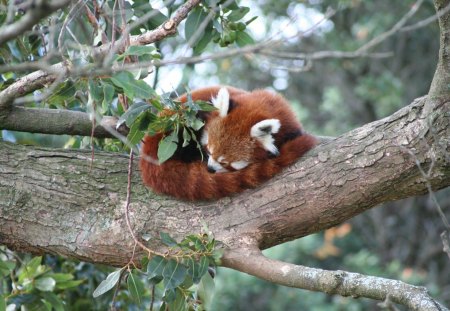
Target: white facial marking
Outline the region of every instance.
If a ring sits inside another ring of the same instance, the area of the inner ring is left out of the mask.
[[[232,162],[231,165],[234,169],[239,170],[244,168],[248,166],[249,162],[241,160],[241,161]]]
[[[261,121],[252,126],[251,131],[251,137],[255,138],[262,144],[265,149],[273,154],[278,155],[279,153],[278,149],[274,144],[274,140],[272,135],[278,132],[281,126],[279,119],[267,119],[262,121]]]
[[[225,159],[224,156],[220,156],[217,160],[219,162],[224,162]]]
[[[229,107],[229,93],[227,89],[223,87],[219,91],[217,97],[212,99],[212,102],[215,107],[219,110],[219,114],[221,117],[225,117],[227,115]]]
[[[216,161],[210,156],[208,159],[208,165],[207,163],[208,168],[214,169],[216,173],[217,172],[225,172],[229,171],[224,168]]]

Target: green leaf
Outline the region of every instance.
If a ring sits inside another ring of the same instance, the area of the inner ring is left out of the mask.
[[[76,287],[83,283],[85,281],[83,280],[70,280],[72,281],[57,282],[56,287],[54,288],[58,289],[63,290]]]
[[[57,311],[63,311],[65,310],[64,305],[62,301],[56,294],[49,292],[44,292],[40,294],[47,302],[51,304],[52,308]]]
[[[128,276],[127,283],[128,289],[133,300],[140,306],[142,302],[142,298],[145,292],[143,283],[140,279],[135,273],[131,272]]]
[[[22,283],[26,277],[27,278],[31,279],[34,278],[38,273],[38,269],[41,263],[42,259],[42,257],[34,257],[27,263],[22,272],[19,276],[19,283]]]
[[[187,311],[188,309],[188,307],[185,296],[184,296],[182,291],[178,288],[177,288],[175,292],[175,299],[174,299],[167,304],[168,308],[168,310],[181,311]]]
[[[56,281],[56,283],[68,281],[73,280],[74,276],[72,274],[64,273],[51,273],[46,275],[52,278]]]
[[[149,281],[150,280],[157,278],[156,279],[162,280],[162,276],[164,269],[165,266],[167,262],[165,258],[161,256],[154,256],[149,262],[147,266],[147,272]]]
[[[6,301],[4,296],[2,295],[0,295],[0,311],[6,311]]]
[[[221,263],[221,259],[223,255],[224,252],[223,249],[215,249],[212,254],[212,255],[214,262],[216,265],[220,265]]]
[[[153,88],[150,87],[145,81],[141,80],[135,80],[134,84],[134,88],[136,96],[136,97],[144,99],[148,99],[157,95]]]
[[[193,130],[197,131],[201,129],[204,125],[204,122],[201,120],[197,118],[190,124],[190,125]]]
[[[183,128],[183,142],[182,147],[184,147],[188,146],[191,139],[191,135],[190,135],[188,130],[186,129],[188,128]]]
[[[103,95],[102,108],[104,112],[108,111],[108,109],[114,97],[115,91],[113,86],[108,83],[102,83],[103,87]]]
[[[159,142],[159,144],[157,154],[160,165],[161,164],[170,158],[174,154],[177,149],[177,142],[178,138],[177,131],[173,131],[169,136],[167,136]]]
[[[22,306],[22,310],[31,311],[51,311],[51,305],[47,302],[41,299],[35,301],[34,302],[29,304],[25,304]]]
[[[237,1],[225,1],[224,5],[225,4],[226,4],[225,8],[228,10],[238,10],[239,8],[239,7],[236,2]]]
[[[209,261],[207,257],[206,256],[202,256],[199,261],[198,264],[198,269],[196,275],[195,273],[195,278],[193,275],[193,281],[196,283],[198,283],[208,270],[209,265]],[[198,282],[197,280],[198,278]]]
[[[0,277],[2,277],[10,274],[14,269],[16,265],[14,261],[0,261]]]
[[[49,102],[53,103],[54,102],[62,102],[66,100],[72,101],[74,97],[77,90],[72,80],[68,80],[56,88],[56,90],[49,96],[48,101]]]
[[[194,49],[194,53],[197,54],[199,54],[204,51],[204,50],[212,39],[213,37],[213,23],[209,22],[207,26],[204,31],[203,34],[195,45]]]
[[[236,42],[239,47],[241,47],[255,43],[253,39],[249,34],[244,31],[238,31],[237,33]]]
[[[150,102],[151,105],[159,111],[162,111],[163,110],[163,106],[160,101],[159,99],[152,99]]]
[[[88,82],[89,88],[89,92],[91,95],[91,96],[96,103],[99,103],[103,101],[103,93],[102,89],[98,86],[96,82],[91,79],[90,78]]]
[[[123,89],[125,95],[132,99],[136,97],[143,99],[148,99],[157,95],[155,92],[145,81],[141,80],[135,80],[133,74],[129,72],[120,72],[111,77],[111,81],[117,86]]]
[[[32,303],[38,300],[40,298],[35,294],[21,294],[14,296],[10,296],[7,300],[7,304],[15,304],[16,306],[16,308],[20,308],[21,305],[28,304]]]
[[[174,247],[178,245],[178,243],[168,234],[164,232],[160,232],[160,234],[161,242],[170,247]]]
[[[255,16],[253,17],[249,20],[244,23],[247,25],[248,25],[258,18],[258,16]]]
[[[211,305],[214,294],[215,286],[213,278],[211,277],[209,273],[206,273],[202,278],[198,286],[198,293],[199,297],[203,303],[204,309],[206,310],[210,310]]]
[[[218,109],[209,102],[198,100],[194,102],[200,107],[200,110],[208,112],[217,110]]]
[[[234,10],[227,16],[227,20],[233,22],[239,21],[241,19],[250,11],[250,8],[248,7],[241,7],[239,9],[235,10]]]
[[[151,109],[151,106],[144,102],[136,102],[128,108],[128,110],[119,118],[118,123],[119,124],[123,123],[125,121],[126,125],[130,127],[135,121],[139,116],[141,113],[149,109]]]
[[[199,283],[204,274],[208,271],[209,264],[209,260],[206,256],[202,256],[198,262],[191,258],[187,261],[188,271],[189,275],[192,277],[192,281],[196,284]]]
[[[186,276],[187,272],[187,270],[185,266],[173,259],[170,259],[165,266],[163,271],[164,287],[166,289],[173,289],[180,285],[184,280]]]
[[[102,295],[113,288],[119,281],[121,273],[122,273],[122,269],[120,269],[109,274],[105,280],[103,280],[95,290],[92,297],[96,298]]]
[[[202,38],[204,34],[204,30],[199,32],[200,26],[207,16],[207,12],[206,14],[201,7],[196,7],[189,15],[186,20],[185,27],[185,37],[186,39],[189,43],[191,47],[194,47],[198,41]]]
[[[34,284],[36,288],[42,291],[53,291],[54,287],[55,289],[56,282],[53,278],[49,277],[43,277],[35,280]]]
[[[150,123],[156,119],[156,116],[151,113],[147,110],[140,114],[138,117],[131,126],[129,134],[128,133],[127,138],[131,144],[135,144],[139,143],[144,136],[147,129]]]
[[[140,46],[132,45],[134,46],[130,46],[121,56],[128,56],[133,55],[135,56],[150,55],[156,51],[156,48],[153,46]]]
[[[128,140],[130,144],[135,145],[139,143],[143,138],[145,135],[145,131],[143,131],[139,130],[139,126],[138,121],[131,126],[131,127],[129,132],[127,136],[127,140]]]

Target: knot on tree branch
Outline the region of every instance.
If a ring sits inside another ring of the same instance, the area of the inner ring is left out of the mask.
[[[168,21],[163,24],[163,28],[167,31],[173,31],[173,30],[175,27],[176,23],[171,19],[168,20]]]

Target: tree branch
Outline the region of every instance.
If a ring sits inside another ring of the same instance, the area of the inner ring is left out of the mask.
[[[450,78],[450,12],[446,9],[450,4],[450,0],[435,0],[434,2],[437,13],[439,17],[440,37],[440,42],[439,59],[434,77],[429,92],[430,98],[447,98],[450,92],[449,90]],[[446,12],[443,14],[440,12]]]
[[[50,1],[46,0],[35,0],[37,1],[32,1],[32,5],[27,9],[27,13],[18,21],[14,23],[0,27],[0,46],[9,40],[13,39],[18,36],[22,34],[26,31],[31,29],[37,23],[43,18],[50,15],[54,12],[68,5],[72,0],[54,0]]]
[[[320,145],[294,165],[261,187],[233,197],[213,202],[182,202],[166,197],[157,196],[143,186],[138,173],[133,176],[133,201],[130,206],[130,217],[138,236],[146,232],[158,237],[160,231],[170,232],[179,237],[201,231],[202,219],[225,246],[238,249],[243,240],[251,240],[260,250],[331,227],[383,202],[426,193],[429,185],[435,190],[450,186],[449,132],[450,128],[449,102],[437,103],[431,114],[436,116],[431,124],[424,112],[425,98],[421,98],[388,118],[368,124]],[[89,152],[63,150],[59,151],[12,145],[2,142],[0,148],[0,242],[23,250],[56,252],[89,261],[117,264],[127,263],[133,246],[122,218],[123,205],[126,201],[127,161],[124,156],[97,152],[91,171],[90,166],[91,156]],[[433,169],[425,180],[417,166],[416,161],[426,170],[433,161]],[[154,240],[149,246],[157,251],[161,246]],[[179,217],[188,210],[190,217]],[[405,149],[414,153],[414,159]],[[38,230],[45,236],[35,235]]]
[[[222,259],[223,266],[243,272],[273,283],[281,285],[315,291],[323,292],[329,294],[337,294],[345,297],[350,296],[354,298],[364,297],[383,301],[388,297],[393,302],[407,306],[411,310],[449,310],[441,305],[431,297],[425,288],[410,285],[401,281],[377,277],[342,271],[330,271],[302,266],[279,261],[267,258],[257,249],[241,249],[235,250],[227,251]]]
[[[218,201],[189,203],[155,195],[143,186],[138,173],[133,173],[132,180],[133,201],[129,205],[129,218],[137,238],[146,233],[157,238],[160,232],[170,232],[176,239],[201,231],[204,222],[225,248],[224,265],[280,284],[342,295],[355,295],[384,300],[389,291],[391,300],[422,310],[432,310],[433,301],[424,290],[400,282],[350,273],[325,271],[276,262],[248,250],[263,249],[331,227],[383,202],[425,193],[429,184],[435,190],[450,186],[450,171],[449,144],[450,115],[443,112],[450,110],[450,101],[435,103],[433,123],[424,112],[426,98],[421,98],[388,118],[368,124],[318,146],[294,165],[261,187],[230,198],[225,198]],[[127,195],[128,161],[126,156],[97,152],[91,169],[91,156],[89,151],[54,150],[16,145],[0,141],[0,243],[22,251],[56,253],[88,261],[122,266],[128,263],[133,253],[135,242],[129,234],[123,213]],[[148,242],[140,241],[154,251],[165,252],[158,238]],[[433,161],[433,169],[425,180],[415,161],[426,170]],[[267,267],[272,267],[272,277],[262,271]],[[405,149],[415,153],[413,157]]]
[[[58,109],[29,108],[17,107],[13,107],[10,111],[9,116],[2,121],[0,128],[3,129],[24,132],[63,135],[72,135],[91,136],[93,124],[89,114],[83,112]],[[116,128],[118,119],[114,117],[105,116],[98,122],[96,122],[93,136],[97,138],[112,138],[117,137],[111,132],[116,131],[123,136],[127,136],[129,130],[123,123],[117,130]]]

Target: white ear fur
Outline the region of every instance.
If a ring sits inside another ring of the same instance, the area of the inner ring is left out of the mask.
[[[208,132],[205,130],[204,130],[201,137],[200,141],[201,145],[207,145],[208,143]]]
[[[281,125],[279,119],[267,119],[262,121],[261,121],[252,126],[250,133],[251,137],[255,138],[262,144],[265,149],[275,155],[280,154],[277,148],[274,144],[274,140],[272,135],[279,131]]]
[[[229,107],[229,94],[228,90],[224,87],[222,87],[219,91],[216,98],[213,98],[212,101],[213,105],[219,110],[219,114],[221,117],[225,117],[227,115]]]

